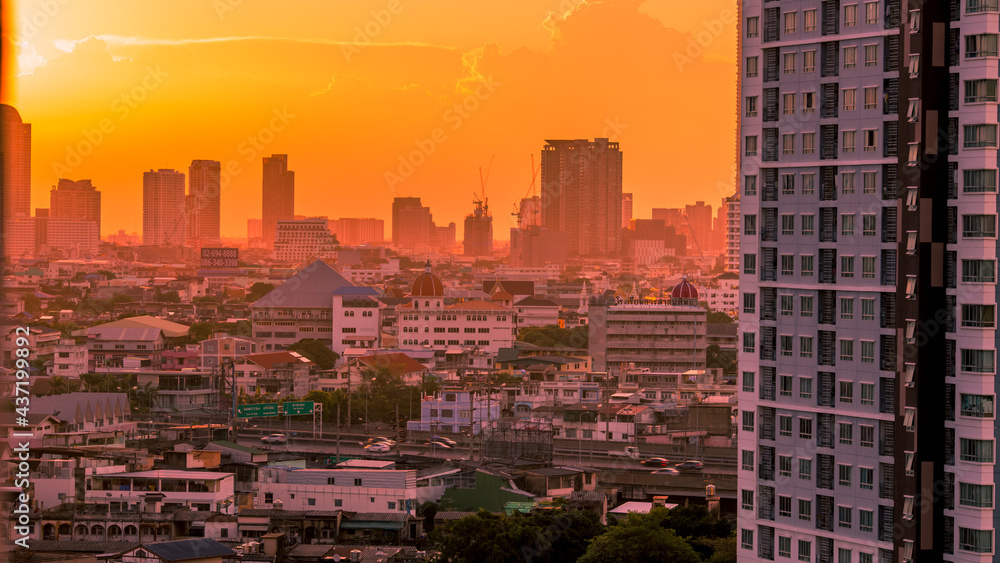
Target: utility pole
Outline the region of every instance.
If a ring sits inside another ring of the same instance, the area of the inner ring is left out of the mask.
[[[340,452],[341,428],[340,419],[340,405],[338,402],[337,407],[337,427],[336,450],[336,459],[339,464]]]

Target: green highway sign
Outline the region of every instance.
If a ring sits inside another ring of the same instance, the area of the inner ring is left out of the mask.
[[[311,401],[291,401],[283,403],[283,411],[285,415],[302,415],[313,414],[315,402]]]
[[[237,418],[264,417],[278,416],[278,403],[262,403],[260,404],[255,404],[237,405]]]

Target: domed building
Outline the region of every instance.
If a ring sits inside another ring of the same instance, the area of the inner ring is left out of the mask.
[[[699,296],[697,288],[688,281],[687,275],[684,275],[680,283],[674,286],[671,293],[671,304],[678,305],[698,306],[699,300]]]
[[[450,305],[445,303],[445,294],[443,282],[433,271],[429,260],[424,271],[413,282],[410,293],[411,302],[397,307],[397,340],[401,349],[433,349],[436,355],[443,358],[449,354],[458,354],[470,350],[479,350],[494,355],[502,348],[512,346],[515,335],[515,314],[510,302],[513,297],[505,291],[496,290],[490,300],[464,300]]]

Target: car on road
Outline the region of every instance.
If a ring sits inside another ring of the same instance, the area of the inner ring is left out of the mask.
[[[658,457],[651,458],[641,461],[642,465],[660,467],[668,467],[670,463],[669,459]]]
[[[669,467],[658,469],[653,471],[652,474],[657,475],[680,475],[680,471],[675,468]]]
[[[261,439],[262,443],[267,444],[283,444],[287,443],[287,439],[285,435],[279,433],[275,433],[264,437]]]
[[[392,447],[396,445],[395,441],[385,437],[374,437],[368,439],[367,444],[386,444]]]
[[[390,452],[391,448],[390,446],[384,443],[375,443],[364,446],[364,448],[367,453],[386,453]]]
[[[436,448],[446,449],[450,449],[453,447],[451,444],[444,442],[432,440],[428,440],[425,444],[433,449]]]
[[[701,471],[704,467],[704,463],[700,461],[690,460],[676,464],[675,468],[681,471]]]
[[[458,445],[456,441],[446,437],[436,436],[432,436],[428,441],[443,443],[453,447]]]

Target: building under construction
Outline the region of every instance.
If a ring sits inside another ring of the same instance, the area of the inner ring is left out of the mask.
[[[544,462],[553,462],[553,443],[554,431],[551,421],[521,420],[492,420],[485,426],[482,450],[482,460],[503,460],[510,461],[520,459]]]

